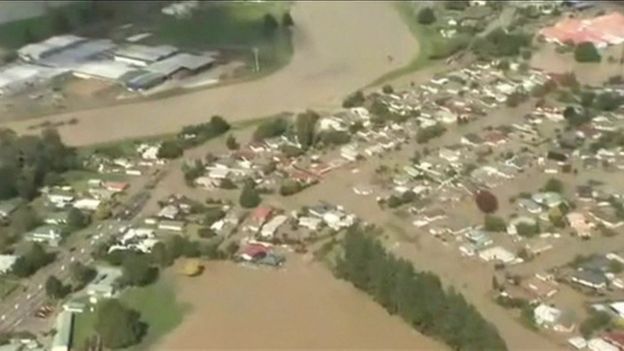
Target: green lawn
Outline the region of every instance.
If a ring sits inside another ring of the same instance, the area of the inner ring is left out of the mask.
[[[42,16],[31,18],[0,24],[0,46],[9,49],[16,49],[26,44],[30,41],[35,41],[44,39],[55,34],[55,24],[52,16],[47,13]],[[85,5],[77,0],[75,3],[65,6],[53,9],[66,16],[71,26],[75,27],[79,26],[80,20],[80,11]]]
[[[0,277],[0,301],[2,300],[8,295],[16,289],[20,287],[20,286],[19,282],[15,279],[14,279],[7,277]]]
[[[120,299],[125,305],[138,311],[141,315],[141,319],[148,324],[148,331],[141,344],[131,348],[131,350],[147,350],[163,336],[174,329],[177,325],[181,323],[184,315],[188,309],[188,307],[176,301],[175,290],[172,281],[166,277],[162,277],[155,283],[146,287],[128,289],[121,295]],[[80,347],[93,332],[94,318],[94,313],[86,312],[76,316],[74,327],[73,345]]]
[[[293,51],[289,32],[280,27],[271,35],[266,34],[263,28],[263,17],[270,12],[280,23],[283,13],[287,12],[290,6],[289,2],[281,1],[272,2],[268,1],[263,3],[249,2],[216,2],[202,7],[187,19],[177,19],[170,16],[160,16],[156,17],[153,40],[162,43],[167,43],[190,49],[229,49],[239,53],[243,53],[243,58],[252,63],[253,59],[252,47],[258,48],[258,54],[261,67],[264,72],[285,65],[289,61]]]

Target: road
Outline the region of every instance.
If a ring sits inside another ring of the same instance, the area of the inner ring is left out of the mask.
[[[15,292],[4,300],[0,306],[0,331],[16,331],[20,324],[33,317],[35,311],[47,301],[45,290],[45,283],[49,276],[53,275],[65,282],[70,279],[69,267],[74,262],[80,262],[84,264],[90,264],[93,260],[91,256],[94,247],[119,233],[120,228],[124,226],[138,215],[143,207],[150,198],[150,192],[144,188],[132,195],[131,195],[120,211],[111,219],[103,222],[95,228],[91,227],[72,235],[81,236],[74,244],[73,249],[61,248],[59,255],[53,263],[41,269],[28,279],[27,285],[25,290]],[[98,231],[98,234],[88,237],[86,233]],[[158,177],[156,181],[162,179]]]
[[[391,4],[385,2],[305,1],[294,4],[292,14],[296,24],[293,35],[294,54],[290,63],[280,71],[260,79],[203,90],[167,98],[66,113],[33,120],[22,120],[2,124],[21,133],[37,133],[27,128],[35,123],[61,121],[76,118],[79,123],[61,127],[59,131],[65,142],[75,146],[99,143],[129,138],[175,132],[183,126],[203,122],[215,114],[221,115],[231,122],[253,119],[286,111],[296,111],[311,108],[324,108],[338,105],[346,95],[366,85],[385,73],[406,65],[418,53],[418,43]],[[393,57],[392,61],[387,60],[389,55]]]

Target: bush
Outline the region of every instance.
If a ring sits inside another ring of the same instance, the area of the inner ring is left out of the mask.
[[[426,143],[430,140],[438,137],[442,135],[446,132],[446,128],[442,124],[438,123],[438,124],[428,127],[420,129],[417,133],[416,139],[419,144]]]
[[[349,143],[351,139],[350,133],[345,131],[327,131],[322,133],[318,137],[320,142],[326,145],[343,145]]]
[[[498,207],[498,201],[495,195],[488,191],[483,190],[476,193],[475,201],[479,209],[484,213],[489,214],[497,211]]]
[[[485,230],[495,232],[502,232],[506,231],[506,225],[505,221],[501,217],[490,215],[486,215],[485,218],[484,222],[484,226]]]
[[[434,23],[436,20],[435,14],[432,8],[428,7],[425,7],[419,11],[417,19],[420,24],[427,25]]]
[[[363,93],[359,90],[346,97],[342,104],[342,107],[346,108],[350,108],[354,107],[361,106],[363,105],[365,101],[365,97]]]
[[[577,45],[574,51],[574,57],[577,62],[588,63],[595,63],[601,61],[601,56],[594,44],[590,42],[585,42]]]
[[[315,127],[318,120],[320,116],[315,112],[310,110],[303,113],[298,114],[296,118],[295,125],[295,129],[298,141],[305,150],[311,146],[312,146],[314,139]]]
[[[516,225],[516,230],[518,234],[519,235],[524,237],[528,237],[528,238],[536,236],[540,231],[539,225],[535,224],[536,225],[532,225],[527,223],[518,223],[520,224]]]
[[[163,142],[158,151],[158,157],[166,159],[174,159],[180,157],[183,153],[183,149],[180,144],[176,141],[172,140],[167,141]]]
[[[295,194],[299,192],[303,189],[302,185],[298,182],[294,180],[290,179],[285,179],[282,183],[279,190],[280,195],[285,196],[289,196]]]
[[[226,147],[230,150],[237,150],[240,148],[240,144],[239,144],[234,136],[230,134],[227,138],[226,141]]]
[[[206,209],[203,223],[208,226],[210,226],[216,222],[224,218],[226,214],[221,208],[217,207],[212,207],[214,208],[210,208]]]
[[[260,204],[261,200],[260,196],[258,192],[254,187],[249,185],[245,185],[242,190],[239,199],[239,204],[244,208],[255,208]]]
[[[253,141],[261,141],[266,139],[283,135],[286,131],[288,127],[288,121],[283,118],[278,117],[267,120],[261,123],[256,129],[253,134]]]
[[[550,178],[546,183],[543,188],[543,191],[548,192],[553,192],[562,193],[564,189],[564,185],[563,182],[555,178]]]
[[[476,40],[473,46],[473,50],[479,57],[494,57],[515,56],[519,54],[522,48],[527,47],[531,44],[531,35],[524,33],[515,33],[507,32],[501,28],[497,28],[492,31],[482,38]]]
[[[382,87],[382,92],[385,94],[390,94],[394,93],[394,89],[393,88],[390,84],[387,84]]]
[[[178,141],[181,147],[186,148],[199,145],[211,139],[221,135],[228,131],[232,127],[220,116],[216,115],[211,117],[210,121],[206,123],[184,127],[178,135]]]

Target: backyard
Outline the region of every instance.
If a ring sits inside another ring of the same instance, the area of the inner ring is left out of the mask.
[[[138,311],[141,315],[141,320],[148,325],[147,333],[140,344],[130,348],[133,350],[147,350],[164,335],[172,330],[182,322],[183,316],[188,308],[176,301],[176,296],[172,280],[168,277],[164,276],[159,279],[156,283],[145,287],[131,288],[125,291],[120,298],[122,302],[127,306]],[[72,344],[76,347],[80,348],[84,345],[86,340],[92,335],[95,321],[95,313],[85,311],[85,313],[77,314],[74,323],[74,332]]]

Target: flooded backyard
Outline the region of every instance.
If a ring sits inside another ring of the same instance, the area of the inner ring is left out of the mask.
[[[284,268],[279,270],[247,267],[228,262],[208,263],[202,276],[195,278],[180,278],[177,282],[178,300],[192,305],[192,311],[185,317],[184,322],[158,345],[158,350],[207,349],[385,349],[436,350],[445,349],[442,345],[414,331],[400,319],[389,315],[369,298],[346,282],[335,279],[327,269],[317,262],[305,262],[301,256],[290,256]]]

